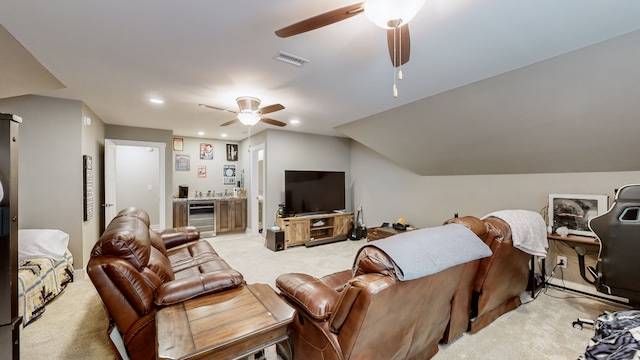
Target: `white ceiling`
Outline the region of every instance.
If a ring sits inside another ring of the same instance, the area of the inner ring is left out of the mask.
[[[207,138],[219,138],[224,131],[232,141],[246,138],[246,128],[238,123],[224,128],[219,125],[233,118],[232,114],[196,106],[201,103],[234,110],[237,96],[255,96],[262,100],[262,106],[281,102],[287,109],[270,114],[271,118],[285,122],[297,119],[301,124],[285,126],[284,130],[351,137],[375,149],[374,137],[358,139],[355,125],[394,108],[418,101],[423,104],[453,90],[589,46],[640,30],[640,0],[430,0],[411,23],[411,60],[403,67],[404,79],[398,83],[399,97],[395,100],[391,94],[393,74],[387,48],[385,31],[372,24],[362,15],[307,33],[284,39],[277,37],[273,31],[297,21],[355,2],[340,0],[314,2],[285,0],[181,1],[170,0],[98,1],[3,0],[0,4],[0,23],[67,88],[38,94],[84,101],[105,123],[172,130],[178,136],[198,136],[197,131],[204,131]],[[311,60],[301,68],[273,60],[279,50]],[[437,164],[404,164],[418,173],[456,173],[460,170],[425,171],[423,167]],[[165,99],[163,106],[148,103],[150,96]],[[402,107],[403,117],[421,117]],[[482,117],[491,125],[492,113],[486,109]],[[276,127],[259,124],[251,133]],[[385,113],[388,122],[394,122],[392,113]],[[401,129],[411,134],[410,122]],[[634,38],[631,44],[640,47]]]

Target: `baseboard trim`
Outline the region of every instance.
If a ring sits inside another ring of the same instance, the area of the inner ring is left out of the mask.
[[[74,269],[74,277],[73,275],[74,280],[82,280],[87,278],[86,270],[83,268],[79,269]]]

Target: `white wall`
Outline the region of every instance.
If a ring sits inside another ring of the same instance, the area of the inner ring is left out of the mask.
[[[181,137],[183,140],[183,151],[171,151],[173,180],[173,194],[177,197],[179,185],[185,185],[189,186],[189,197],[194,196],[194,191],[201,191],[205,196],[208,190],[224,193],[226,188],[229,192],[237,185],[224,185],[223,180],[223,169],[224,165],[234,165],[236,168],[236,181],[240,180],[241,161],[248,157],[247,153],[239,150],[238,161],[227,161],[226,152],[226,144],[234,144],[238,145],[238,142],[203,138]],[[190,159],[190,171],[175,171],[175,162],[176,154],[183,155],[188,155]],[[199,152],[200,144],[213,144],[213,159],[200,159]],[[204,166],[206,169],[206,177],[199,177],[197,172],[198,166]]]

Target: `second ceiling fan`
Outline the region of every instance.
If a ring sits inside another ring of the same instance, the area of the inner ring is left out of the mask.
[[[218,110],[220,110],[236,114],[238,117],[222,124],[219,126],[227,126],[239,121],[245,125],[251,126],[257,124],[257,122],[262,122],[268,124],[282,127],[286,126],[286,123],[276,120],[264,117],[262,115],[275,112],[286,108],[280,104],[275,104],[259,108],[261,101],[254,97],[243,96],[236,99],[240,111],[235,111],[204,104],[199,104],[200,106]]]
[[[408,23],[424,5],[425,0],[370,0],[346,6],[303,20],[275,31],[276,35],[283,38],[296,35],[323,27],[349,18],[364,12],[370,20],[380,27],[387,29],[387,42],[392,65],[398,67],[409,61],[410,53],[410,40]]]

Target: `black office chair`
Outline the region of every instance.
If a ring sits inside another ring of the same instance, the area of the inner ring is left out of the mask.
[[[575,248],[578,255],[581,276],[587,282],[594,285],[597,291],[605,294],[627,298],[633,308],[640,308],[640,283],[637,279],[637,275],[640,271],[640,262],[638,258],[640,251],[640,184],[632,184],[624,186],[618,190],[613,204],[605,214],[592,218],[589,222],[589,227],[598,237],[600,241],[600,250],[596,267],[585,267],[584,257],[587,250],[579,246]],[[592,320],[579,319],[572,324],[577,328],[582,328],[582,324],[588,323],[593,324]],[[589,279],[586,274],[585,268],[594,279]]]

